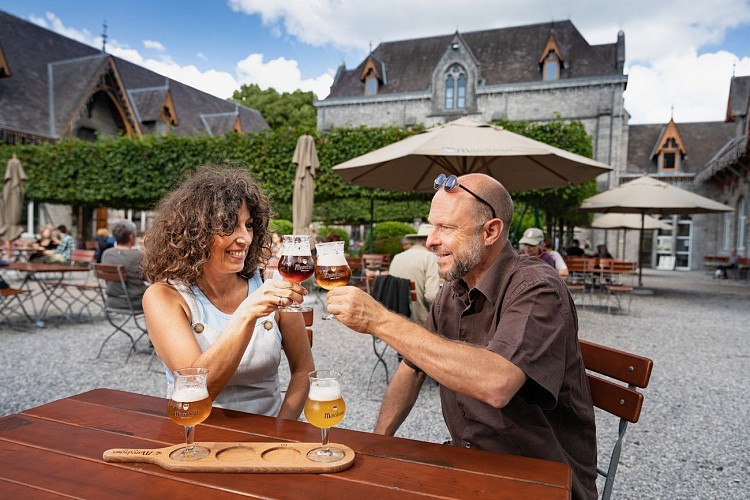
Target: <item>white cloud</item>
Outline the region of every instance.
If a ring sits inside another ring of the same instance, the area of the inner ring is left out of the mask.
[[[144,40],[143,43],[144,47],[148,49],[155,50],[161,52],[165,52],[166,50],[165,46],[161,43],[157,41],[149,40]]]
[[[286,59],[282,57],[267,62],[263,61],[264,56],[260,54],[252,54],[237,64],[237,71],[239,76],[240,84],[247,84],[256,83],[262,90],[271,87],[280,93],[293,91],[299,89],[305,91],[313,91],[319,99],[327,96],[334,77],[327,73],[316,78],[303,80],[297,61]]]

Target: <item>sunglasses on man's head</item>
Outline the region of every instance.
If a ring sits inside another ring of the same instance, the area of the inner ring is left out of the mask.
[[[434,180],[434,188],[437,192],[442,186],[446,192],[451,192],[454,188],[459,187],[471,195],[481,203],[487,206],[491,211],[493,219],[497,218],[496,213],[491,204],[469,189],[461,184],[455,175],[446,176],[445,174],[441,174]]]

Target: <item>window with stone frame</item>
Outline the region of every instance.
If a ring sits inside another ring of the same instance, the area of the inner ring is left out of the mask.
[[[446,110],[452,110],[463,109],[466,107],[467,87],[468,78],[465,70],[460,64],[452,64],[448,70],[445,79],[445,97],[444,106]]]

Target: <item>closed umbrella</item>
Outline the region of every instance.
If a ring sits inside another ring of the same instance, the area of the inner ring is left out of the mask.
[[[309,234],[309,227],[312,221],[314,197],[314,180],[316,169],[320,166],[313,136],[308,135],[301,135],[297,142],[292,161],[297,164],[295,176],[293,196],[293,220],[294,234]]]
[[[650,214],[673,215],[701,213],[715,213],[733,211],[733,208],[710,199],[647,176],[644,176],[631,181],[586,199],[582,203],[580,210],[587,212],[640,214],[641,220],[639,246],[639,287],[642,285],[643,234],[645,225],[645,215]]]
[[[15,155],[8,161],[4,177],[2,217],[3,219],[0,228],[0,235],[4,237],[7,241],[11,241],[19,237],[24,229],[22,225],[23,219],[22,215],[24,200],[24,183],[27,177],[21,163]]]
[[[472,173],[481,173],[489,175],[498,180],[510,191],[519,191],[560,187],[577,184],[612,170],[609,166],[596,161],[505,130],[500,127],[466,118],[461,118],[355,158],[333,167],[333,171],[352,184],[370,187],[412,192],[433,192],[433,181],[441,173],[460,175]]]

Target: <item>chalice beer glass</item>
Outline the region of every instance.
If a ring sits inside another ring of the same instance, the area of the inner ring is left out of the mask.
[[[212,403],[207,390],[207,380],[208,368],[186,368],[173,371],[174,387],[167,406],[167,414],[172,421],[185,427],[186,447],[176,450],[170,455],[171,459],[178,461],[192,461],[202,459],[209,455],[210,449],[200,446],[195,446],[193,442],[195,426],[205,420],[211,412]]]
[[[347,285],[351,276],[351,272],[344,253],[344,241],[337,241],[335,242],[321,243],[316,245],[317,255],[317,262],[315,270],[315,276],[317,284],[325,290],[329,290],[335,287]],[[335,319],[332,314],[325,314],[321,319],[328,320]]]
[[[343,399],[339,382],[342,373],[334,370],[318,370],[309,373],[310,387],[307,400],[304,407],[305,418],[313,425],[321,429],[322,435],[322,446],[309,451],[307,456],[311,461],[327,463],[339,461],[344,458],[344,452],[339,448],[329,446],[328,439],[330,428],[338,424],[344,417],[346,410],[346,405]]]
[[[302,283],[313,275],[315,268],[315,264],[311,254],[309,235],[283,235],[283,244],[282,255],[278,265],[278,271],[285,280],[298,283]],[[302,306],[296,303],[293,303],[286,307],[279,308],[279,311],[292,312],[303,312],[312,310],[307,306]]]

